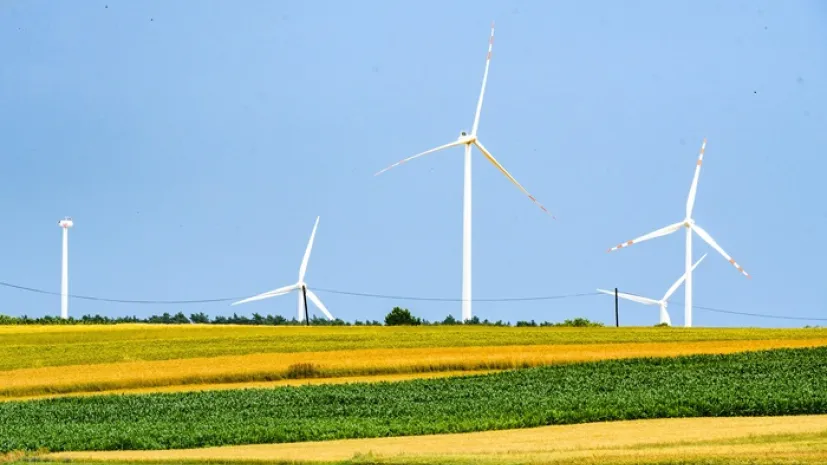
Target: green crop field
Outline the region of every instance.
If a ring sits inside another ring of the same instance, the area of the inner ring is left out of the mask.
[[[225,445],[449,433],[614,420],[677,417],[753,416],[827,413],[827,347],[807,349],[785,349],[724,355],[699,355],[665,359],[631,359],[535,368],[480,376],[387,383],[295,387],[261,390],[241,390],[192,393],[106,396],[0,403],[0,451],[49,449],[56,450],[166,449]]]
[[[391,348],[412,348],[601,343],[731,341],[736,340],[794,340],[827,338],[827,329],[724,329],[690,328],[561,328],[445,326],[437,327],[256,327],[189,325],[185,326],[137,325],[111,326],[0,326],[0,347],[4,351],[0,361],[0,370],[53,366],[80,365],[141,360],[166,360],[229,355]]]

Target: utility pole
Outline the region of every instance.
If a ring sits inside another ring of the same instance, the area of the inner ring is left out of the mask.
[[[615,313],[616,327],[619,327],[619,306],[618,289],[616,288],[614,289],[615,303]]]

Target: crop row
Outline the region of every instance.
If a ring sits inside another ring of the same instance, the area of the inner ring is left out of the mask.
[[[787,349],[726,355],[699,355],[675,358],[618,360],[517,370],[488,375],[391,383],[314,386],[192,393],[107,396],[2,403],[0,409],[0,451],[45,449],[56,450],[166,449],[227,445],[447,433],[627,419],[704,416],[755,416],[827,413],[827,348]]]
[[[257,327],[191,325],[185,326],[119,325],[115,326],[43,327],[17,326],[0,327],[0,371],[35,367],[81,365],[140,360],[166,360],[233,355],[372,349],[580,344],[650,342],[689,342],[706,341],[827,339],[827,329],[734,329],[674,328],[536,328],[453,326],[431,327]]]

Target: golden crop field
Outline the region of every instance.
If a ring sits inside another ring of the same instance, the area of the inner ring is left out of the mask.
[[[427,378],[438,372],[464,372],[468,373],[555,364],[624,358],[676,356],[694,354],[720,354],[762,349],[827,346],[827,338],[812,339],[736,340],[684,342],[631,342],[621,343],[443,347],[404,349],[373,349],[280,353],[266,353],[166,360],[128,361],[116,363],[57,366],[0,371],[0,398],[7,400],[55,394],[100,392],[141,388],[145,391],[153,387],[193,386],[202,389],[209,384],[221,384],[231,388],[232,384],[283,380],[294,378],[327,378],[381,376],[414,373]]]
[[[827,415],[777,417],[680,418],[549,426],[536,428],[456,434],[218,447],[194,449],[142,451],[71,452],[48,454],[45,459],[77,461],[83,463],[113,461],[143,462],[148,461],[168,463],[197,461],[210,462],[257,461],[287,463],[323,463],[464,464],[625,463],[752,463],[824,463],[827,459]]]
[[[0,370],[77,365],[102,364],[137,361],[170,360],[269,353],[286,353],[383,349],[411,349],[463,347],[638,343],[649,342],[678,342],[782,340],[802,340],[827,339],[827,329],[742,329],[696,328],[561,328],[466,326],[390,327],[286,327],[199,325],[163,325],[127,324],[107,326],[0,326]]]

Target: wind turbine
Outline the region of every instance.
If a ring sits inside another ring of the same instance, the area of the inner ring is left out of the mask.
[[[462,320],[466,321],[472,319],[471,292],[471,206],[472,202],[471,189],[471,151],[472,145],[477,147],[487,160],[492,164],[516,186],[546,213],[550,214],[546,208],[535,199],[493,156],[485,147],[477,137],[477,133],[492,53],[492,49],[494,37],[494,25],[492,21],[491,32],[483,79],[471,132],[462,131],[456,141],[425,151],[402,160],[376,173],[375,176],[414,159],[449,148],[464,145],[464,182],[463,205],[463,266],[462,289]]]
[[[69,217],[65,217],[64,219],[59,221],[59,226],[63,229],[62,240],[62,265],[61,288],[61,319],[68,319],[68,231],[73,225],[73,220]]]
[[[299,322],[309,320],[308,313],[307,299],[309,298],[322,313],[330,320],[334,320],[334,318],[321,301],[307,286],[304,280],[312,247],[319,221],[319,217],[317,217],[299,270],[299,276],[298,281],[294,284],[263,293],[231,304],[232,306],[265,299],[286,294],[295,290],[299,290],[298,301],[297,318]]]
[[[693,231],[726,259],[741,273],[751,279],[749,274],[730,256],[726,253],[710,235],[693,220],[692,215],[697,190],[697,186],[707,140],[704,138],[701,147],[687,201],[685,218],[681,221],[628,241],[608,250],[610,252],[624,248],[640,242],[674,233],[682,228],[686,228],[686,242],[685,265],[686,269],[685,290],[685,327],[692,327],[692,268],[691,264],[692,258],[692,235]]]
[[[661,300],[657,300],[632,294],[622,293],[617,293],[617,297],[647,305],[659,305],[660,309],[660,323],[663,324],[672,325],[667,309],[668,304],[668,300],[686,278],[687,273],[684,273],[667,291]],[[615,295],[616,292],[602,289],[597,289],[598,292],[611,295]],[[701,261],[705,258],[707,254],[705,254],[692,266],[691,270],[695,269]]]

